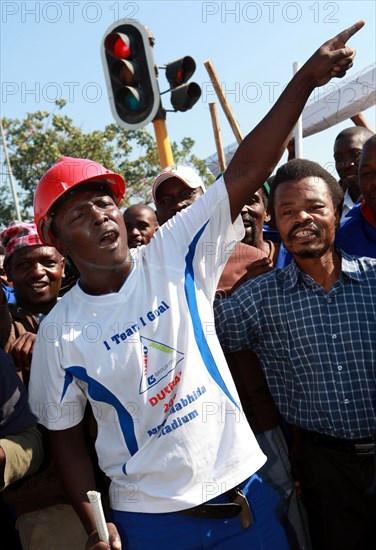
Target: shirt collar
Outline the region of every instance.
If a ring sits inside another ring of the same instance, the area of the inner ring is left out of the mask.
[[[352,209],[355,205],[356,204],[352,199],[349,193],[348,189],[347,189],[344,196],[343,205],[343,210],[348,211]]]
[[[282,279],[282,283],[285,290],[289,290],[293,288],[297,284],[300,272],[300,270],[294,260],[293,258],[290,264],[286,268],[281,270],[280,274]]]
[[[376,227],[376,215],[363,199],[360,208],[360,210],[364,218],[374,227]]]
[[[357,257],[352,256],[347,254],[341,249],[337,249],[342,257],[342,268],[341,270],[343,274],[356,281],[360,282],[362,277]]]
[[[304,280],[304,273],[299,268],[293,258],[291,262],[286,268],[281,270],[280,275],[282,279],[282,283],[285,290],[289,290],[293,288],[297,285],[299,280]],[[350,278],[359,282],[361,279],[361,275],[357,259],[347,254],[341,249],[336,248],[340,254],[342,259],[341,268],[341,273]]]

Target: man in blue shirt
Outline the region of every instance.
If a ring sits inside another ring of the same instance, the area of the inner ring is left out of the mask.
[[[376,424],[375,396],[376,392],[376,302],[376,260],[350,257],[334,245],[335,233],[339,223],[343,192],[335,179],[319,165],[310,161],[297,159],[282,166],[277,172],[272,184],[269,200],[269,207],[284,245],[293,256],[292,264],[282,270],[276,269],[239,287],[231,297],[216,302],[217,332],[225,352],[252,348],[260,358],[272,395],[281,413],[288,422],[301,427],[301,484],[309,518],[313,545],[316,550],[349,550],[373,548],[376,534],[376,496],[367,493],[373,479]]]
[[[341,223],[345,221],[347,215],[352,208],[361,201],[361,192],[358,180],[358,169],[359,161],[364,143],[374,134],[369,128],[362,126],[352,126],[341,131],[335,139],[333,152],[336,170],[339,176],[339,182],[345,193],[342,211]]]
[[[360,189],[363,197],[362,203],[354,207],[349,213],[344,224],[340,228],[337,234],[336,243],[345,251],[349,254],[376,258],[376,135],[373,135],[363,146],[362,153],[359,164],[359,171],[358,176]]]

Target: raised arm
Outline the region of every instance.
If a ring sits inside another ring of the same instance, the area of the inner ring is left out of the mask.
[[[324,85],[333,77],[342,78],[353,64],[355,50],[345,45],[346,43],[365,23],[361,20],[325,43],[315,52],[294,76],[270,111],[251,133],[247,135],[239,146],[224,176],[229,195],[232,216],[234,220],[247,200],[263,183],[272,172],[280,159],[287,145],[294,127],[310,95],[315,88]]]

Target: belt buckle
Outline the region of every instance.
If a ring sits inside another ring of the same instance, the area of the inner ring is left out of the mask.
[[[241,510],[238,516],[240,521],[241,527],[245,529],[249,528],[254,522],[253,516],[247,499],[243,492],[240,488],[234,488],[236,495],[234,499],[232,499],[234,503],[241,505]]]
[[[375,452],[375,443],[373,442],[369,442],[371,443],[357,444],[354,445],[356,454],[360,456],[368,455],[370,454],[374,454]]]

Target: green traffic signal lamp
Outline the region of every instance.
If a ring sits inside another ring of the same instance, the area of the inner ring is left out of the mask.
[[[112,25],[107,29],[102,42],[101,53],[112,114],[119,125],[127,129],[137,129],[145,126],[155,118],[160,105],[160,96],[152,50],[151,36],[147,28],[133,20],[123,20]]]
[[[141,90],[128,86],[120,92],[118,96],[119,106],[125,113],[130,113],[135,114],[139,113],[144,109],[145,105],[145,98]]]

